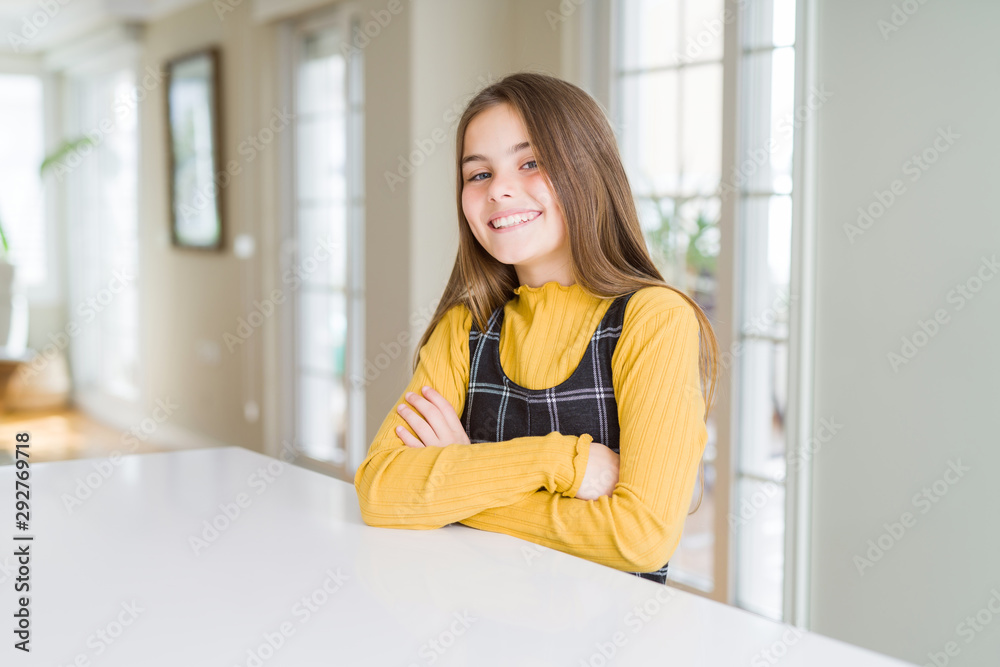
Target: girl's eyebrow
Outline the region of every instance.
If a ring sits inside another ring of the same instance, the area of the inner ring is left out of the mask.
[[[530,147],[529,141],[525,141],[510,147],[507,151],[507,155],[513,155],[525,149]],[[471,154],[466,156],[462,160],[461,164],[463,167],[466,163],[476,161],[487,161],[487,158],[478,154]]]

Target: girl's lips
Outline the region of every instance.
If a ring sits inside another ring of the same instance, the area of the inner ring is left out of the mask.
[[[518,229],[527,225],[537,220],[542,216],[541,212],[533,218],[533,219],[503,228],[499,229],[494,228],[491,224],[488,223],[487,226],[490,230],[496,233],[502,233],[509,232],[513,230]]]

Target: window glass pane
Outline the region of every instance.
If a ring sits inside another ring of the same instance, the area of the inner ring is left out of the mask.
[[[741,331],[745,334],[765,335],[788,338],[788,313],[791,300],[789,289],[791,215],[791,197],[785,196],[757,197],[742,197],[740,209],[740,221],[743,231],[744,251],[742,291],[742,322]]]
[[[772,39],[774,46],[790,46],[794,44],[795,38],[795,16],[796,4],[795,0],[773,0],[773,25]]]
[[[332,329],[330,307],[330,301],[327,293],[302,290],[298,293],[300,308],[299,314],[298,341],[299,369],[332,374],[333,365],[332,358]]]
[[[714,197],[685,199],[678,200],[670,197],[636,197],[641,223],[651,257],[667,283],[683,291],[694,299],[710,318],[714,314],[717,262],[720,246],[718,223],[720,211],[720,200]]]
[[[342,50],[349,22],[330,16],[330,23],[300,34],[296,75],[295,160],[295,231],[296,265],[303,283],[297,301],[295,325],[297,369],[296,438],[307,456],[342,466],[347,465],[348,409],[348,388],[344,381],[347,370],[348,312],[357,312],[357,296],[347,297],[349,291],[360,287],[357,259],[352,259],[347,247],[354,242],[348,230],[363,224],[363,181],[360,177],[360,163],[363,150],[362,65],[359,53],[345,59]],[[350,391],[350,402],[356,412],[363,403],[356,390]]]
[[[346,210],[344,206],[313,205],[303,204],[299,211],[297,268],[303,281],[313,285],[342,289],[346,289],[347,263]]]
[[[296,327],[298,380],[296,436],[307,456],[345,466],[348,393],[344,381],[347,365],[349,271],[354,267],[348,251],[350,211],[362,211],[363,186],[358,175],[363,136],[360,56],[354,54],[348,63],[341,51],[347,23],[334,23],[301,35],[296,85],[296,265],[303,282],[297,301]]]
[[[683,9],[685,33],[683,39],[682,59],[686,62],[695,62],[709,60],[721,60],[723,54],[725,26],[723,0],[685,0]]]
[[[345,356],[347,340],[347,307],[344,292],[334,292],[331,296],[331,332],[333,372],[339,377],[344,376],[345,364]]]
[[[792,210],[792,201],[790,196],[774,196],[769,198],[768,225],[769,229],[767,259],[770,280],[775,294],[789,294]]]
[[[747,90],[747,102],[739,118],[740,136],[739,150],[736,157],[736,166],[731,185],[745,192],[770,192],[770,186],[773,182],[771,163],[771,105],[772,51],[759,54],[750,54],[742,60],[742,77]]]
[[[313,372],[343,375],[346,338],[346,305],[343,292],[315,291],[304,287],[300,291],[299,303],[300,307],[298,344],[300,368]]]
[[[651,256],[667,282],[694,298],[713,321],[740,321],[742,333],[773,338],[744,342],[736,367],[740,384],[733,387],[736,411],[734,457],[737,467],[753,468],[754,473],[784,478],[787,357],[791,215],[794,54],[791,46],[794,38],[794,1],[764,0],[743,4],[743,49],[764,51],[740,58],[740,91],[735,173],[722,175],[722,63],[711,62],[722,57],[725,25],[722,0],[648,3],[640,0],[621,0],[619,17],[616,93],[616,118],[622,155],[636,199],[640,222]],[[738,541],[737,590],[740,603],[766,614],[780,615],[784,497],[777,498],[766,521],[759,521]],[[714,414],[709,420],[709,446],[706,451],[706,493],[702,509],[688,518],[685,534],[672,560],[676,579],[711,589],[713,528],[704,507],[714,501],[711,492],[715,474]],[[732,188],[755,196],[739,196],[735,222],[742,245],[735,250],[740,292],[734,296],[735,313],[714,313],[717,263],[720,245],[718,188],[723,177]],[[745,482],[733,489],[737,502],[756,491]],[[760,567],[771,568],[761,577]]]
[[[622,77],[620,86],[622,118],[621,150],[632,189],[638,194],[654,193],[661,194],[675,194],[679,188],[679,135],[677,110],[678,92],[678,76],[675,70]]]
[[[134,93],[134,75],[127,69],[116,73],[83,77],[67,82],[74,129],[66,139],[73,140],[111,121],[111,130],[100,133],[99,141],[87,150],[74,152],[62,161],[62,173],[68,184],[69,203],[67,211],[71,253],[70,299],[72,303],[100,303],[89,319],[73,312],[81,331],[71,342],[73,370],[79,384],[132,401],[139,399],[138,259],[137,162],[137,111],[135,106],[120,103]]]
[[[716,471],[714,463],[716,454],[716,432],[714,416],[710,416],[706,425],[709,436],[704,458],[704,479],[696,483],[693,495],[691,509],[697,506],[699,493],[704,483],[704,489],[700,507],[687,516],[682,537],[670,561],[669,578],[695,586],[704,590],[712,590],[714,583],[715,508]]]
[[[717,259],[720,245],[718,225],[720,202],[717,198],[676,199],[672,197],[636,197],[642,227],[651,256],[667,283],[680,289],[693,298],[711,319],[715,311]],[[705,590],[712,590],[714,585],[715,485],[716,428],[714,416],[710,415],[707,426],[709,436],[704,459],[704,494],[699,509],[687,517],[683,536],[671,561],[671,579]],[[694,508],[701,487],[696,485],[691,503]]]
[[[747,110],[742,120],[744,133],[743,148],[739,156],[739,182],[745,191],[791,193],[793,134],[794,51],[790,47],[750,54],[744,58],[744,73],[753,92],[753,103]]]
[[[740,380],[739,471],[778,481],[784,480],[786,472],[785,453],[785,426],[787,411],[787,345],[782,342],[748,339],[743,339],[739,354],[741,365]]]
[[[683,106],[682,121],[682,151],[681,160],[682,178],[681,189],[686,194],[703,194],[715,192],[720,182],[721,164],[722,108],[722,64],[708,64],[702,66],[687,68],[680,73],[680,89]]]
[[[102,104],[108,105],[105,117],[118,119],[118,126],[108,134],[100,150],[96,151],[101,179],[102,218],[100,224],[107,236],[103,243],[104,267],[114,266],[131,276],[136,276],[138,269],[137,172],[138,174],[136,123],[137,110],[132,106],[127,114],[121,114],[120,105],[114,105],[114,116],[111,110],[112,100],[121,99],[134,88],[132,75],[124,70],[109,80],[102,94]],[[105,347],[103,357],[106,361],[103,369],[108,389],[121,396],[133,400],[138,399],[138,302],[137,283],[133,280],[119,293],[104,315],[103,332]],[[107,277],[109,284],[114,273],[109,268]]]
[[[346,184],[344,170],[346,155],[345,121],[343,115],[334,114],[318,118],[300,120],[297,126],[297,142],[299,194],[300,199],[319,200],[327,201],[334,200],[343,201],[346,197]]]
[[[346,63],[340,50],[339,32],[330,30],[313,33],[304,37],[302,58],[297,96],[299,115],[323,112],[343,111],[346,105],[345,92],[345,77]]]
[[[299,376],[297,401],[301,408],[298,413],[297,444],[307,456],[340,464],[346,460],[345,438],[346,416],[346,395],[343,380],[309,374],[303,374]]]
[[[794,0],[760,0],[744,6],[742,44],[746,53],[741,62],[740,139],[733,185],[749,195],[741,197],[736,223],[742,231],[742,274],[739,317],[742,336],[739,363],[739,417],[736,458],[739,472],[779,481],[739,480],[735,516],[740,519],[737,536],[737,605],[780,619],[783,587],[784,495],[788,359],[787,345],[789,309],[793,298],[790,294],[792,161],[794,84]]]
[[[667,196],[636,196],[636,203],[641,227],[647,237],[647,241],[656,238],[656,233],[675,214],[675,198]],[[667,244],[661,243],[648,243],[655,260],[657,252],[662,259],[665,265],[668,256],[662,253]]]
[[[794,82],[794,48],[780,48],[773,51],[772,60],[770,132],[773,139],[772,148],[770,152],[771,183],[762,185],[778,193],[790,193],[792,185],[792,173]]]
[[[680,57],[680,46],[678,40],[681,32],[679,6],[679,0],[619,0],[621,25],[628,30],[627,39],[619,40],[619,67],[627,70],[660,66],[676,65]]]
[[[783,485],[746,479],[741,479],[738,483],[736,510],[731,521],[735,536],[737,556],[736,603],[742,607],[774,619],[781,619],[782,610],[783,557],[785,494]]]
[[[4,127],[3,150],[0,154],[0,219],[11,254],[10,260],[17,265],[17,281],[25,286],[41,284],[46,278],[45,230],[45,212],[42,184],[38,171],[44,156],[43,129],[43,94],[41,80],[36,76],[0,74],[0,127]]]
[[[679,283],[684,292],[693,298],[709,317],[713,316],[715,303],[717,260],[720,248],[720,236],[718,226],[720,211],[720,200],[714,197],[685,200],[679,207],[677,219],[681,229],[678,239],[678,247],[683,247],[685,272],[685,280]]]

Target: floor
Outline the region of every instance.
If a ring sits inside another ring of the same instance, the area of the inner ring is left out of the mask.
[[[17,433],[29,433],[31,463],[73,459],[106,457],[116,450],[124,453],[142,453],[177,450],[137,440],[138,446],[132,447],[132,440],[122,443],[123,433],[72,409],[7,413],[0,415],[0,465],[12,464]]]

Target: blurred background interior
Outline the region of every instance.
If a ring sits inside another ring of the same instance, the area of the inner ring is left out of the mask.
[[[985,606],[1000,582],[1000,539],[995,529],[1000,497],[981,477],[998,466],[1000,280],[990,282],[1000,235],[993,193],[997,179],[1000,5],[991,1],[751,0],[6,0],[0,4],[0,396],[0,455],[9,463],[16,432],[31,432],[35,462],[234,445],[273,455],[290,446],[307,467],[350,481],[375,431],[410,377],[414,345],[431,316],[455,257],[454,131],[465,103],[482,86],[511,71],[533,68],[585,87],[607,110],[628,170],[650,251],[667,281],[695,298],[712,320],[720,342],[722,376],[705,459],[704,498],[671,562],[672,585],[917,663],[958,637],[956,625]],[[962,643],[955,664],[995,664],[1000,626],[983,629]],[[974,472],[940,487],[950,464],[959,459]],[[917,518],[901,537],[890,529],[907,510]],[[934,497],[923,513],[915,497],[929,487]]]

